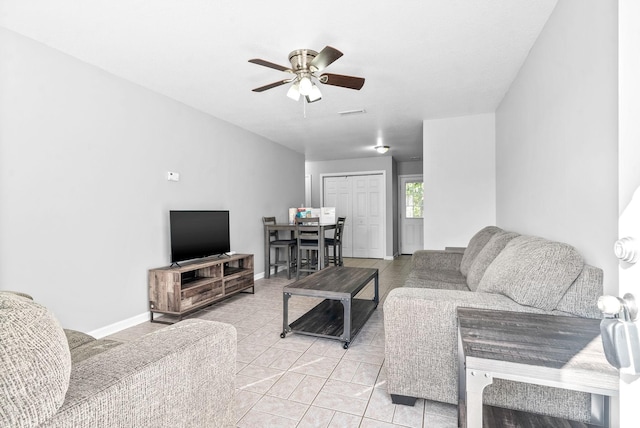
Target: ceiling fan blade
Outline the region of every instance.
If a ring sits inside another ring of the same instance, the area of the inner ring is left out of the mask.
[[[290,68],[286,67],[260,59],[250,59],[249,62],[252,63],[275,69],[280,71],[291,72],[293,71]]]
[[[324,84],[342,87],[351,89],[360,90],[365,83],[365,79],[360,77],[356,77],[336,74],[331,74],[327,73],[320,76],[319,80]]]
[[[292,81],[289,79],[290,80],[285,80],[276,82],[260,87],[256,88],[251,91],[255,92],[262,92],[288,83]]]
[[[343,55],[343,53],[336,49],[330,46],[326,46],[326,47],[320,51],[316,57],[311,61],[310,66],[311,71],[320,71],[322,70],[335,61]]]

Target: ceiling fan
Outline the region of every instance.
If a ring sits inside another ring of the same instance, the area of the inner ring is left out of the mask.
[[[290,68],[259,59],[250,59],[249,62],[282,71],[293,74],[293,77],[253,89],[254,92],[260,92],[293,82],[293,83],[286,95],[298,102],[301,94],[305,96],[308,103],[314,102],[321,99],[320,91],[314,80],[324,84],[346,88],[360,90],[365,82],[365,78],[328,73],[318,74],[344,54],[331,46],[327,46],[319,52],[308,49],[295,50],[289,54]]]

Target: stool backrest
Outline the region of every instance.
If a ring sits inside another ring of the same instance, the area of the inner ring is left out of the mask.
[[[335,234],[334,238],[336,243],[337,242],[341,242],[341,240],[343,233],[344,226],[346,221],[346,217],[338,217],[336,224]]]
[[[296,229],[299,246],[301,240],[310,241],[319,240],[320,234],[320,223],[318,217],[306,217],[298,218],[295,219],[296,223]]]
[[[274,217],[264,217],[262,218],[263,222],[263,225],[267,225],[276,224],[276,218]],[[273,230],[269,232],[270,241],[271,240],[277,240],[278,238],[278,232],[277,230]]]

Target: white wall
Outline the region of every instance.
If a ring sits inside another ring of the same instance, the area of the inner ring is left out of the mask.
[[[617,17],[616,2],[593,0],[560,0],[515,80],[496,112],[497,164],[497,221],[499,226],[522,233],[537,235],[571,244],[583,254],[587,263],[603,268],[605,272],[605,290],[613,288],[617,280],[617,266],[612,254],[612,245],[616,238],[618,206],[617,197]]]
[[[285,221],[288,208],[304,199],[304,159],[303,155],[121,79],[9,31],[0,29],[0,280],[0,288],[26,291],[54,311],[65,327],[91,331],[148,311],[147,270],[169,263],[168,210],[173,209],[230,209],[232,250],[255,254],[256,273],[263,271],[263,245],[261,215],[273,214]],[[167,171],[179,171],[181,180],[176,183],[165,180]]]
[[[374,157],[326,161],[310,161],[306,162],[305,167],[306,174],[312,175],[312,204],[315,208],[321,206],[321,183],[320,178],[321,174],[345,173],[350,172],[362,172],[385,171],[386,177],[386,209],[385,213],[386,233],[386,243],[385,258],[392,258],[397,252],[397,233],[395,233],[397,226],[397,181],[394,175],[396,172],[396,163],[391,156],[378,156]]]
[[[637,76],[640,76],[640,32],[637,19],[640,14],[640,3],[636,0],[624,0],[619,2],[619,124],[619,210],[621,214],[631,200],[634,193],[640,184],[640,80]]]
[[[423,124],[424,192],[425,215],[424,224],[424,249],[442,249],[447,246],[466,246],[470,238],[483,227],[496,224],[495,163],[495,118],[493,113],[480,115],[431,120],[425,120]]]

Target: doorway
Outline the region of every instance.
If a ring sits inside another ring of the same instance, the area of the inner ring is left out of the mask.
[[[401,254],[413,254],[416,250],[420,250],[424,248],[424,217],[424,196],[423,175],[402,175],[398,177],[399,189],[399,199],[398,203],[399,207],[399,246]]]
[[[385,204],[384,173],[375,173],[358,175],[346,173],[338,175],[322,175],[322,206],[336,207],[336,217],[347,217],[343,233],[343,256],[348,257],[375,258],[384,258],[385,232],[384,208]]]

